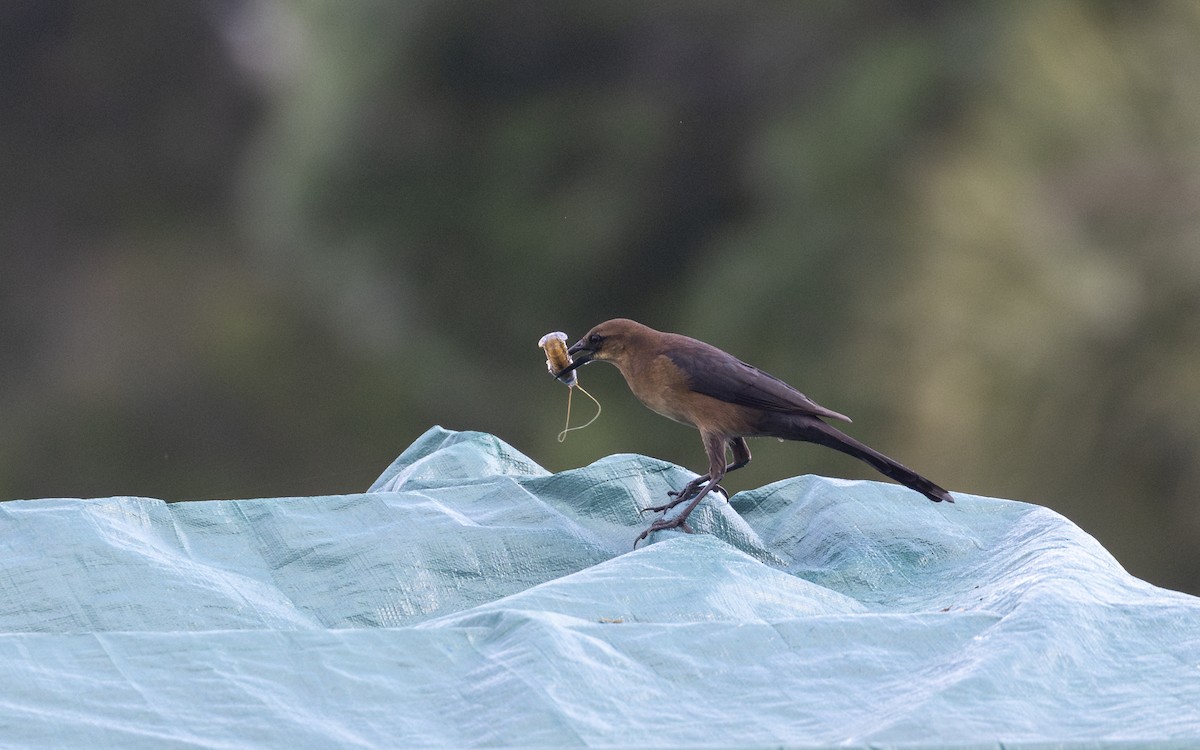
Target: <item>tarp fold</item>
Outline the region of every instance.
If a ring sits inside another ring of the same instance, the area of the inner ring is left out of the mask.
[[[638,512],[695,476],[682,468],[641,456],[615,455],[579,469],[552,474],[493,435],[431,429],[406,450],[365,494],[174,503],[129,497],[16,501],[0,504],[0,743],[6,747],[314,747],[1067,747],[1200,746],[1200,600],[1131,577],[1095,540],[1060,515],[1039,506],[957,493],[955,505],[932,503],[898,485],[802,476],[724,498],[714,494],[691,517],[698,534],[659,533],[634,552],[631,542],[650,519]]]

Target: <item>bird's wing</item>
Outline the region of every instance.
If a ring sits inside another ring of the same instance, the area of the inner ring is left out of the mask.
[[[783,381],[716,348],[703,344],[707,351],[699,357],[667,351],[667,355],[686,376],[691,390],[727,402],[770,411],[807,414],[851,422],[850,418],[820,405]]]

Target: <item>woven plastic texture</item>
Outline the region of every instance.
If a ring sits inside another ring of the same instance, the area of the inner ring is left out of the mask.
[[[169,748],[672,747],[1195,747],[1200,746],[1200,601],[1130,577],[1098,543],[1066,519],[1039,506],[956,493],[956,505],[936,504],[893,484],[798,477],[723,499],[715,495],[692,516],[698,534],[662,533],[634,552],[630,544],[650,518],[637,512],[695,476],[679,467],[636,455],[611,456],[582,469],[551,474],[494,436],[432,429],[405,451],[366,494],[178,503],[131,497],[17,501],[0,504],[0,745],[7,747]]]

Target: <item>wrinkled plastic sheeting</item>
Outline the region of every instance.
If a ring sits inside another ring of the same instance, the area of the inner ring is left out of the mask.
[[[630,544],[649,520],[638,512],[695,475],[640,455],[612,456],[577,470],[551,474],[494,436],[432,429],[401,455],[366,494],[178,503],[136,498],[16,501],[0,505],[0,743],[7,747],[715,747],[1071,747],[1200,746],[1200,601],[1129,577],[1097,541],[1044,507],[956,493],[956,505],[936,504],[893,484],[800,477],[703,503],[692,519],[698,534],[660,533],[635,552]]]

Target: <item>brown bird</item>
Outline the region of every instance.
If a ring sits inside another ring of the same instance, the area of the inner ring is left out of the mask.
[[[699,430],[709,461],[708,471],[676,492],[667,493],[674,498],[666,504],[642,510],[662,513],[691,499],[680,515],[659,518],[636,539],[634,545],[656,531],[679,527],[691,534],[686,518],[708,493],[718,486],[725,474],[747,465],[752,460],[746,437],[767,437],[816,443],[860,459],[884,475],[920,493],[935,502],[954,502],[949,492],[924,477],[826,423],[824,419],[852,420],[820,405],[782,381],[704,342],[679,334],[660,332],[629,319],[613,319],[598,325],[567,350],[575,360],[557,375],[560,377],[591,361],[607,361],[617,366],[634,395],[652,411]],[[727,462],[727,448],[732,453],[733,463]]]

